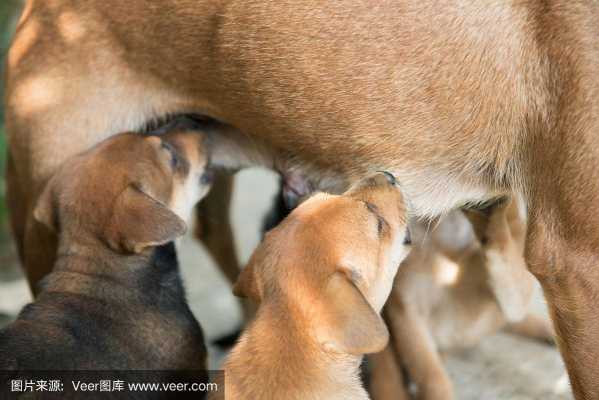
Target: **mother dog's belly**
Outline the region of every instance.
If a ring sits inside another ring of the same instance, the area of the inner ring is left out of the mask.
[[[421,170],[408,173],[400,171],[393,171],[398,178],[409,205],[409,213],[416,217],[435,217],[467,204],[484,202],[505,192],[495,189],[473,181],[467,182],[441,170]]]
[[[425,141],[415,144],[418,139],[401,132],[394,137],[396,143],[390,143],[377,135],[367,136],[360,134],[331,135],[325,139],[331,142],[326,147],[316,145],[300,132],[289,131],[284,134],[291,144],[286,146],[274,146],[267,136],[259,134],[245,134],[234,128],[224,127],[212,134],[212,161],[214,165],[234,169],[255,166],[262,166],[280,172],[286,184],[300,186],[296,191],[300,196],[312,191],[343,192],[354,182],[375,171],[385,170],[391,172],[397,177],[409,205],[410,215],[418,217],[431,217],[440,215],[468,203],[482,202],[510,191],[519,189],[518,180],[512,172],[518,169],[509,166],[517,163],[517,159],[494,154],[485,158],[483,149],[477,144],[485,141],[471,141],[472,146],[443,146],[444,135],[439,135],[437,147],[444,147],[445,151],[434,151],[434,147]],[[509,158],[504,163],[509,167],[498,171],[496,158]]]

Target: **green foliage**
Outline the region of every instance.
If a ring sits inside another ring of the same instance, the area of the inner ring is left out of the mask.
[[[5,187],[4,178],[5,174],[6,152],[6,139],[3,127],[0,123],[0,227],[5,226],[8,212],[6,204],[5,193]]]
[[[14,29],[14,25],[18,11],[21,6],[21,0],[0,0],[0,67],[0,78],[3,74],[2,71],[5,61],[5,57],[12,33]],[[0,101],[0,236],[2,236],[3,229],[6,225],[7,215],[8,212],[5,199],[5,185],[4,181],[6,157],[6,138],[3,125],[3,106]],[[1,79],[0,82],[0,99],[3,99],[3,89]]]

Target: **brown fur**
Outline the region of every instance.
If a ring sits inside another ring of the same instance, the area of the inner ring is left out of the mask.
[[[388,332],[379,314],[389,292],[397,267],[410,249],[403,243],[406,232],[406,217],[403,199],[396,185],[380,173],[359,182],[342,196],[318,194],[301,205],[278,227],[269,232],[241,274],[234,290],[237,294],[248,296],[259,303],[256,319],[249,326],[225,363],[226,391],[228,399],[363,399],[367,396],[359,381],[359,365],[363,354],[380,351],[387,344]]]
[[[239,264],[230,217],[229,217],[234,176],[219,173],[215,178],[214,183],[209,193],[205,199],[197,205],[197,215],[194,236],[203,242],[206,248],[229,282],[232,284],[236,281],[241,268]]]
[[[511,201],[495,205],[484,211],[465,211],[475,233],[462,231],[467,219],[457,212],[444,220],[434,229],[423,225],[413,230],[415,239],[414,250],[401,266],[392,293],[384,311],[385,319],[391,331],[394,345],[385,351],[392,355],[382,355],[373,360],[373,400],[385,400],[403,396],[409,398],[406,388],[398,385],[394,391],[385,392],[385,380],[394,380],[403,365],[418,389],[418,399],[454,399],[449,375],[444,370],[440,353],[455,349],[473,346],[483,338],[505,328],[519,334],[548,342],[552,341],[553,333],[549,322],[529,314],[528,309],[533,289],[533,276],[527,271],[524,256],[525,222],[520,215],[517,201]]]
[[[173,240],[185,233],[186,225],[178,214],[181,209],[178,198],[197,196],[196,201],[206,194],[209,182],[200,183],[200,177],[205,173],[207,158],[201,136],[195,133],[173,132],[161,138],[128,133],[115,136],[88,151],[65,162],[47,185],[35,209],[35,217],[59,236],[58,256],[53,271],[42,282],[38,298],[23,309],[16,321],[0,331],[0,368],[24,370],[178,370],[204,370],[206,361],[206,352],[201,329],[186,303],[184,290],[180,280]],[[199,189],[190,190],[191,184]]]
[[[529,214],[527,262],[545,290],[575,394],[579,399],[598,398],[599,321],[593,300],[599,295],[599,254],[599,222],[587,208],[599,200],[597,133],[599,129],[599,24],[599,6],[595,1],[535,0],[520,2],[465,3],[426,1],[349,1],[318,3],[307,1],[207,1],[171,0],[164,2],[116,1],[28,0],[7,60],[6,113],[11,155],[9,187],[15,229],[32,284],[51,269],[54,239],[32,217],[33,206],[44,184],[63,160],[118,132],[136,128],[153,118],[175,113],[197,113],[222,121],[231,128],[217,138],[231,137],[228,150],[236,148],[242,153],[218,153],[228,157],[215,162],[258,162],[283,171],[301,171],[315,188],[339,191],[373,170],[385,169],[397,174],[414,213],[436,215],[465,203],[483,200],[505,191],[517,191],[524,196]],[[30,188],[26,193],[14,185]]]

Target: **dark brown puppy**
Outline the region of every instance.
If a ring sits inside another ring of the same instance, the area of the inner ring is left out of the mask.
[[[35,211],[37,219],[56,230],[60,239],[57,261],[51,274],[43,280],[37,300],[25,307],[15,322],[0,332],[0,370],[142,369],[146,370],[201,369],[205,367],[206,353],[201,329],[188,307],[179,275],[173,240],[185,233],[186,225],[184,221],[196,201],[207,193],[211,181],[206,173],[207,159],[201,135],[178,131],[161,137],[127,133],[115,136],[89,151],[66,162],[48,184]]]

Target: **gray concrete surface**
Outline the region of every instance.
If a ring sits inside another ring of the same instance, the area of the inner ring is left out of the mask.
[[[455,385],[456,399],[473,400],[560,400],[571,399],[567,377],[559,354],[555,348],[502,333],[485,339],[478,347],[447,356],[446,363]],[[241,311],[236,299],[231,295],[229,285],[199,244],[189,237],[185,237],[178,244],[184,279],[191,307],[203,327],[209,342],[236,329],[241,323]],[[238,250],[243,262],[247,260],[258,241],[262,217],[267,210],[276,188],[275,177],[266,171],[250,170],[238,174],[232,217],[238,239]],[[15,266],[2,265],[0,269],[0,326],[8,322],[30,298],[25,282]],[[211,367],[218,368],[224,354],[210,345]],[[540,313],[547,314],[540,294],[534,304]]]

